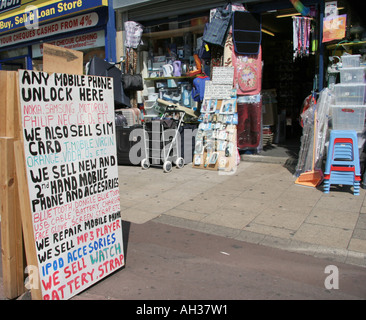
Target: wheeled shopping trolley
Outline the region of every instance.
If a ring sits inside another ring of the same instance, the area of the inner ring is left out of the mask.
[[[172,106],[168,106],[163,114],[161,118],[144,123],[144,131],[145,137],[144,141],[145,145],[145,153],[146,157],[140,162],[143,169],[148,169],[152,165],[159,165],[163,167],[164,172],[171,172],[174,163],[178,169],[183,168],[185,164],[184,159],[180,156],[179,139],[179,130],[182,124],[185,113],[183,110],[176,109]]]

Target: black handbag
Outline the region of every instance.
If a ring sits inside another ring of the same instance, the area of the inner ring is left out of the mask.
[[[135,75],[127,74],[122,74],[122,77],[123,89],[127,91],[139,91],[144,89],[143,84],[142,75],[140,74],[133,74]]]

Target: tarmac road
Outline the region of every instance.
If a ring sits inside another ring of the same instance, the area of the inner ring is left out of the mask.
[[[102,310],[105,306],[101,307],[100,302],[114,300],[119,304],[111,306],[117,307],[117,312],[137,319],[142,318],[137,312],[155,311],[155,316],[167,318],[190,318],[194,315],[202,319],[202,312],[212,312],[216,306],[215,317],[224,317],[232,318],[246,306],[253,308],[252,300],[366,300],[366,269],[362,267],[268,247],[210,234],[172,226],[152,221],[140,225],[124,221],[123,228],[126,266],[71,299],[75,301],[94,301],[96,308],[88,308],[88,313],[93,314],[94,310]],[[261,314],[269,312],[282,312],[281,304],[277,310],[272,304],[269,308],[261,304],[255,304],[260,310]],[[325,268],[330,265],[337,267],[339,277],[329,282],[327,278],[337,276],[333,271],[325,273]],[[328,316],[331,310],[338,310],[324,304],[325,308],[317,308],[316,315],[324,311]],[[2,285],[3,280],[0,276],[0,300],[5,300]],[[27,292],[17,300],[29,300],[31,295]],[[308,312],[312,314],[315,309],[304,308],[301,313]],[[339,287],[327,289],[325,285],[330,283]],[[252,302],[243,305],[243,301]],[[144,316],[151,318],[149,313]],[[219,316],[217,310],[222,310]],[[87,310],[83,308],[82,314]]]
[[[86,300],[90,299],[103,300],[117,299],[122,300],[258,300],[362,300],[366,298],[366,268],[331,261],[301,254],[289,252],[256,244],[251,244],[236,240],[149,221],[143,224],[132,224],[124,221],[124,243],[127,266],[75,297],[74,300]],[[338,279],[330,281],[330,277],[336,276],[336,272],[324,270],[329,265],[336,265],[338,272]],[[327,284],[338,285],[338,289],[324,287],[328,276]],[[130,308],[135,308],[140,305],[135,302]]]

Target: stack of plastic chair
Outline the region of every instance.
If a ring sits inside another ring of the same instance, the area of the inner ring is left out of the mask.
[[[324,192],[329,193],[331,184],[347,185],[354,186],[353,195],[359,195],[361,181],[358,134],[363,133],[365,126],[365,109],[366,111],[365,98],[366,87],[365,78],[365,67],[360,65],[360,55],[342,55],[342,67],[339,69],[340,73],[340,83],[334,85],[335,100],[335,104],[331,106],[332,114],[333,130],[331,130],[325,171],[324,172]]]
[[[354,187],[353,191],[354,195],[359,195],[361,178],[360,171],[359,153],[358,148],[357,135],[356,131],[348,130],[331,130],[328,152],[324,175],[324,192],[329,193],[330,189],[330,185],[334,184],[341,185],[350,185]]]

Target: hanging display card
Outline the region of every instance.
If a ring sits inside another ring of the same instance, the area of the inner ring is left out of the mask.
[[[234,67],[214,67],[212,73],[212,81],[206,81],[205,86],[205,90],[204,95],[205,99],[230,99],[234,94],[237,95],[233,91]]]
[[[231,83],[231,85],[225,84],[216,84],[212,82],[214,81],[206,81],[205,84],[205,91],[204,95],[205,99],[230,99],[233,93],[233,87]]]
[[[20,95],[26,169],[35,242],[40,280],[43,299],[67,299],[80,292],[123,266],[124,260],[118,174],[115,139],[113,83],[111,78],[38,72],[19,70]]]
[[[233,172],[237,164],[237,150],[236,146],[237,132],[236,125],[238,124],[237,105],[237,91],[233,89],[234,67],[213,67],[212,81],[206,81],[204,99],[201,108],[201,114],[199,118],[200,123],[197,132],[195,142],[195,149],[193,163],[194,168],[217,170],[223,172]]]

